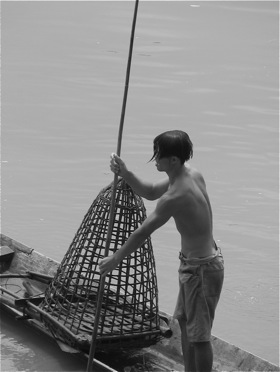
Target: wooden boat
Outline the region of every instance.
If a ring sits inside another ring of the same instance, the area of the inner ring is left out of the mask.
[[[35,250],[2,234],[1,235],[0,274],[0,291],[1,309],[8,312],[18,319],[23,321],[47,337],[56,342],[63,351],[74,353],[80,358],[87,360],[89,355],[84,351],[74,349],[62,341],[55,338],[42,322],[40,315],[41,309],[37,306],[43,298],[45,289],[57,270],[59,263],[41,254]],[[184,371],[181,349],[180,333],[177,321],[168,314],[161,312],[160,316],[164,323],[168,324],[164,331],[166,336],[155,345],[140,349],[132,349],[119,350],[116,358],[104,352],[96,354],[93,366],[95,371],[123,371],[127,372],[144,371]],[[222,340],[212,335],[212,343],[214,351],[214,371],[280,371],[278,366]]]

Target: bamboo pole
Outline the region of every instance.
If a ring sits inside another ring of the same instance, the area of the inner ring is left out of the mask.
[[[123,99],[119,129],[117,147],[117,155],[120,156],[121,150],[121,145],[125,114],[126,106],[129,84],[131,63],[132,57],[134,38],[136,23],[138,7],[139,0],[136,0],[135,3],[134,13],[131,32],[130,43],[127,66],[124,92]],[[96,347],[97,334],[101,311],[104,289],[105,282],[105,278],[101,277],[97,302],[94,325],[90,350],[87,368],[87,372],[93,372],[92,368],[93,364]],[[110,212],[108,229],[105,250],[104,257],[108,256],[110,244],[114,218],[115,204],[116,190],[118,178],[118,174],[115,174],[112,189]]]

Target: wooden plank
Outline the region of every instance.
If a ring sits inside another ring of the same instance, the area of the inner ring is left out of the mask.
[[[33,249],[3,234],[1,234],[1,244],[4,245],[11,247],[17,251],[19,251],[27,254],[31,254],[33,250]]]
[[[46,296],[38,296],[36,297],[25,298],[17,299],[15,301],[15,305],[21,307],[23,307],[27,305],[26,301],[27,302],[28,301],[36,305],[39,305],[45,297]]]
[[[9,247],[5,245],[0,247],[0,262],[4,262],[11,261],[14,255],[14,251]]]

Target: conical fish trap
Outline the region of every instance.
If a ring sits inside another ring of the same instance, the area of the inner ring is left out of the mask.
[[[62,262],[54,279],[49,286],[45,294],[45,298],[41,305],[45,313],[43,320],[54,336],[75,347],[89,349],[95,318],[96,306],[100,280],[100,275],[98,266],[100,259],[104,257],[108,228],[112,190],[111,185],[101,191],[87,212]],[[151,241],[149,237],[140,248],[121,262],[117,269],[107,276],[105,282],[104,293],[97,337],[97,348],[108,348],[121,347],[147,346],[157,341],[159,337],[158,295],[155,265]],[[117,251],[125,242],[134,230],[140,226],[146,217],[146,210],[142,199],[121,179],[117,184],[114,220],[109,250],[109,254]]]

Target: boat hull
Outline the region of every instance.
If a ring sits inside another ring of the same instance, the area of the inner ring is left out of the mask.
[[[43,296],[48,283],[55,274],[59,266],[58,262],[19,242],[1,233],[1,246],[6,248],[1,250],[3,254],[0,262],[1,308],[29,325],[51,340],[56,342],[63,351],[74,353],[80,358],[87,360],[88,356],[87,352],[71,348],[60,340],[56,340],[41,320],[40,313],[36,304],[36,297]],[[170,315],[164,312],[160,312],[160,316],[168,326],[165,336],[155,345],[145,348],[130,350],[120,350],[114,354],[106,354],[106,350],[101,352],[102,360],[95,360],[95,366],[98,371],[133,371],[137,366],[141,365],[142,370],[157,371],[184,371],[181,347],[180,329],[177,321]],[[214,353],[214,371],[279,371],[279,367],[217,337],[212,336],[212,342]],[[16,294],[11,293],[14,286],[8,284],[15,284],[22,289]],[[32,297],[26,298],[27,293]]]

